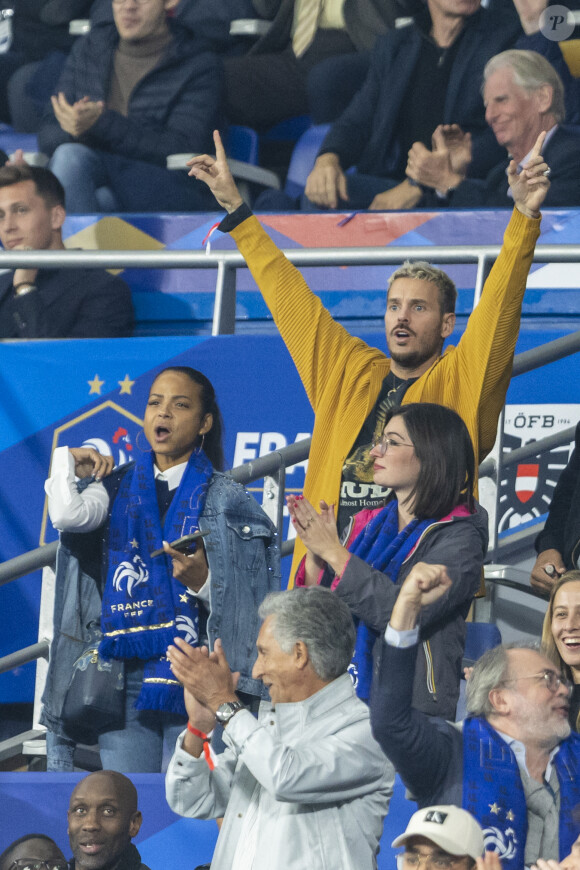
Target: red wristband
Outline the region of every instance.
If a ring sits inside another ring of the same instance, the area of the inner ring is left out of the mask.
[[[202,740],[203,744],[203,754],[210,770],[213,770],[215,766],[211,754],[208,735],[196,728],[188,720],[187,726],[187,730],[195,736]]]
[[[209,740],[207,734],[196,728],[188,720],[187,727],[188,731],[201,739],[205,742]]]

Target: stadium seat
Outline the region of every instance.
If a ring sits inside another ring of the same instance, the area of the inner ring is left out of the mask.
[[[488,650],[498,646],[502,641],[501,634],[497,626],[491,623],[477,622],[468,622],[466,625],[467,629],[464,656],[464,667],[470,666]]]
[[[17,132],[10,126],[6,124],[0,124],[0,149],[4,150],[11,158],[16,150],[21,149],[24,153],[24,158],[29,165],[46,166],[48,162],[48,157],[40,152],[38,148],[38,141],[35,134],[23,133]]]

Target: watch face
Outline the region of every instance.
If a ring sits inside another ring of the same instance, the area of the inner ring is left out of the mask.
[[[243,705],[239,702],[225,702],[219,706],[216,712],[216,719],[220,724],[225,725],[239,710],[243,709]]]

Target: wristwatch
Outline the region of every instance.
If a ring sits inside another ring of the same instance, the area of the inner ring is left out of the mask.
[[[246,708],[239,700],[234,702],[223,702],[218,708],[215,715],[218,723],[225,727],[230,720],[241,710],[246,709]]]

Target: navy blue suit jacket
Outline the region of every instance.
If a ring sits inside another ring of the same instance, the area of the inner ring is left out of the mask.
[[[320,153],[333,152],[338,153],[343,170],[355,165],[360,173],[391,178],[400,160],[397,125],[401,105],[424,43],[425,37],[415,23],[402,28],[393,30],[378,39],[371,60],[370,70],[363,86],[342,115],[332,126],[323,143]],[[473,141],[472,175],[483,177],[501,159],[502,153],[485,121],[485,112],[480,90],[484,65],[491,57],[514,44],[521,32],[518,24],[496,27],[492,16],[484,9],[467,19],[451,70],[445,102],[443,123],[459,123],[465,131],[471,132]]]
[[[550,187],[542,207],[569,207],[580,206],[580,132],[574,132],[559,127],[552,136],[543,150],[543,155],[550,168]],[[513,199],[508,196],[508,185],[506,170],[509,162],[507,157],[491,170],[485,180],[467,179],[458,186],[450,195],[446,203],[429,196],[421,205],[441,207],[445,203],[453,208],[476,207],[513,207]]]

